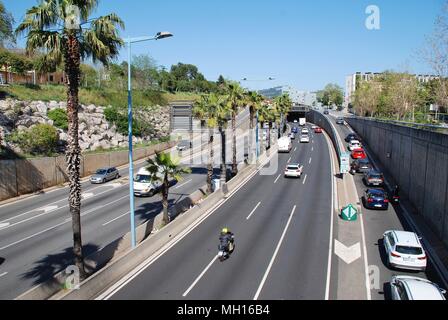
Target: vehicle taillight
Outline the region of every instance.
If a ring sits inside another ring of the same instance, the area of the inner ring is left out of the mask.
[[[389,200],[388,199],[384,199],[384,203],[389,203]]]
[[[391,256],[399,258],[400,257],[402,257],[400,255],[393,252],[392,251]]]
[[[370,198],[366,201],[368,201],[368,203],[372,203],[373,201],[374,200]]]
[[[425,256],[423,257],[419,257],[418,260],[425,260],[428,258]]]

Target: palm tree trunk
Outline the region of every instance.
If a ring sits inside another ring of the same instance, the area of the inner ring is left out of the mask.
[[[207,193],[211,194],[213,192],[212,187],[212,181],[214,157],[214,152],[213,145],[214,139],[213,132],[214,128],[210,128],[209,131],[209,141],[208,145],[209,151],[208,170],[207,177]]]
[[[225,130],[224,132],[222,125],[221,127],[220,125],[219,130],[221,137],[221,162],[220,171],[221,171],[220,175],[220,179],[222,183],[225,183],[227,179],[226,178],[227,174],[226,165],[226,141]]]
[[[80,58],[79,43],[74,35],[68,37],[66,49],[64,53],[67,88],[67,106],[68,128],[68,141],[66,155],[67,168],[69,180],[70,193],[69,196],[69,208],[72,218],[73,240],[73,251],[75,258],[75,262],[82,280],[86,277],[82,249],[81,226],[80,208],[81,204],[80,164],[80,150],[78,136],[78,94],[80,78]]]
[[[237,164],[237,160],[236,153],[237,155],[236,138],[236,107],[232,113],[232,151],[233,155],[232,168],[232,176],[236,176],[238,172]]]
[[[250,113],[250,123],[249,123],[251,131],[254,127],[254,122],[255,112],[253,107],[251,105],[249,109]]]
[[[269,122],[269,130],[267,135],[268,137],[268,143],[270,149],[271,146],[271,134],[272,126],[272,122]]]
[[[169,183],[168,176],[166,173],[165,175],[162,188],[162,195],[163,215],[163,221],[166,225],[167,224],[171,221],[170,220],[168,212],[168,203],[169,187]]]

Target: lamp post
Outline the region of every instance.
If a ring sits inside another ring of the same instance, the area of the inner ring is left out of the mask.
[[[133,165],[133,150],[132,146],[133,144],[132,137],[133,137],[132,130],[132,122],[133,118],[132,113],[132,96],[131,73],[131,45],[135,43],[153,40],[157,40],[174,36],[168,32],[158,32],[155,36],[149,37],[145,37],[129,38],[124,41],[127,43],[128,49],[128,133],[129,155],[129,181],[130,203],[130,212],[131,242],[132,248],[135,248],[136,244],[135,222],[134,199],[133,176],[134,178]]]
[[[260,151],[259,150],[259,123],[258,121],[259,117],[259,113],[257,109],[256,116],[256,152],[257,162],[258,160]],[[275,78],[271,77],[270,77],[266,79],[249,79],[245,77],[246,78],[240,79],[243,81],[249,82],[247,81],[259,82],[272,81],[276,80]]]

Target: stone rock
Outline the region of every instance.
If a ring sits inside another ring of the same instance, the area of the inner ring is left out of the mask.
[[[81,142],[79,143],[81,150],[85,151],[83,150],[88,150],[90,148],[91,144],[88,142]]]
[[[100,125],[100,128],[105,131],[109,129],[109,124],[108,123],[104,123]]]
[[[85,122],[80,122],[78,127],[78,131],[80,134],[86,130],[87,128],[87,126]]]
[[[96,106],[94,105],[90,105],[86,107],[85,110],[89,113],[95,113],[96,111]]]
[[[55,101],[50,101],[48,105],[48,110],[51,110],[59,108],[59,103]]]
[[[59,140],[67,141],[68,139],[68,135],[64,132],[60,132],[59,135]]]

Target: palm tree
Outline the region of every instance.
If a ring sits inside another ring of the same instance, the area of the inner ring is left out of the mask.
[[[270,132],[272,128],[272,124],[276,119],[279,116],[275,107],[269,104],[265,103],[264,102],[259,110],[259,123],[261,124],[261,128],[264,128],[265,123],[268,123],[269,127],[269,130],[266,139],[267,147],[271,145],[271,141]]]
[[[227,85],[227,106],[231,111],[232,133],[232,151],[233,155],[232,162],[232,176],[234,176],[238,173],[236,153],[237,153],[236,146],[236,117],[238,113],[239,109],[245,105],[245,92],[243,88],[239,84],[235,82],[229,82]]]
[[[291,109],[292,105],[292,102],[288,94],[283,94],[275,99],[275,102],[277,110],[281,117],[285,118]],[[284,128],[280,128],[282,132]]]
[[[179,164],[179,159],[173,159],[169,153],[157,153],[155,159],[148,159],[147,161],[149,165],[146,168],[151,176],[151,181],[160,181],[161,183],[162,202],[163,208],[163,221],[166,225],[170,222],[170,218],[168,212],[168,200],[170,184],[170,179],[174,179],[177,181],[181,180],[183,174],[187,174],[191,172],[191,168],[181,167]]]
[[[117,57],[123,42],[118,34],[118,27],[124,28],[124,23],[117,15],[111,14],[97,18],[88,20],[90,15],[97,8],[99,0],[42,0],[40,4],[27,10],[24,20],[17,28],[16,35],[27,33],[26,47],[28,52],[32,53],[39,50],[43,51],[47,59],[59,65],[63,62],[67,92],[68,142],[66,154],[66,158],[70,189],[69,200],[69,206],[72,219],[72,223],[74,244],[73,248],[76,265],[79,269],[81,279],[85,278],[85,273],[82,249],[80,212],[81,200],[80,169],[80,150],[78,138],[78,94],[80,79],[80,67],[81,59],[91,58],[94,62],[99,61],[107,66],[111,59]],[[78,18],[72,14],[72,7],[77,7],[81,24],[72,23]],[[90,28],[85,28],[85,24],[90,24]]]
[[[253,130],[255,126],[254,123],[255,116],[258,111],[261,107],[264,99],[261,95],[254,91],[251,91],[246,93],[246,101],[249,106],[249,118],[250,122],[249,124],[250,132],[249,147],[251,152],[253,151],[254,137]],[[255,124],[258,126],[258,123]]]

